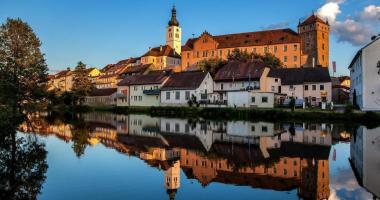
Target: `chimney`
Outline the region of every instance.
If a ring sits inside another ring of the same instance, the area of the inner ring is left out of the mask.
[[[162,45],[160,45],[160,51],[162,51]]]
[[[149,47],[149,52],[151,49],[151,47]]]
[[[312,62],[312,67],[315,68],[315,57],[313,57]]]
[[[67,67],[67,71],[70,71],[71,70],[70,67]]]

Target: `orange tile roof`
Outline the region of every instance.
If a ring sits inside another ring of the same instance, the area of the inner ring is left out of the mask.
[[[272,45],[278,44],[293,43],[300,43],[301,41],[299,34],[290,29],[278,29],[276,30],[268,30],[262,31],[241,33],[222,35],[215,36],[209,35],[218,42],[218,49],[225,48],[232,48],[253,46]],[[186,43],[182,48],[183,51],[187,51],[193,49],[194,43],[201,37],[189,39]]]

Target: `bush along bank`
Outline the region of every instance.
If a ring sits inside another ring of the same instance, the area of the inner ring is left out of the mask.
[[[215,119],[226,120],[269,121],[289,121],[312,122],[340,122],[362,124],[369,126],[376,126],[380,125],[380,114],[373,112],[348,112],[340,113],[331,111],[313,110],[314,111],[296,110],[292,111],[288,109],[259,109],[237,108],[209,108],[187,107],[95,107],[87,110],[111,112],[118,114],[135,114],[137,113],[160,117],[196,118],[198,117],[211,120]]]

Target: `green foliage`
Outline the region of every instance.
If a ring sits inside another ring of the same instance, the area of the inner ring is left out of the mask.
[[[355,108],[355,106],[353,104],[349,103],[345,105],[344,113],[348,115],[348,114],[352,114]]]
[[[198,64],[198,68],[201,70],[209,72],[212,75],[210,76],[214,76],[218,71],[221,68],[228,63],[226,62],[228,61],[224,61],[220,59],[211,59],[203,61]]]
[[[13,108],[14,110],[23,111],[27,108],[32,108],[34,104],[38,104],[45,100],[45,96],[47,87],[47,67],[45,63],[44,56],[40,50],[41,43],[31,28],[28,24],[19,19],[7,19],[6,23],[1,25],[0,30],[0,104],[4,104]]]
[[[86,65],[80,61],[77,65],[75,69],[75,73],[74,75],[72,93],[76,96],[75,100],[76,98],[75,104],[83,105],[85,97],[90,94],[90,93],[93,88],[92,84],[89,78],[88,79],[88,74],[86,70]]]
[[[243,62],[251,60],[261,60],[267,67],[274,68],[281,68],[283,65],[283,63],[274,55],[270,53],[265,53],[264,55],[252,53],[248,53],[245,51],[241,51],[238,49],[234,49],[228,56],[228,60],[243,61]]]

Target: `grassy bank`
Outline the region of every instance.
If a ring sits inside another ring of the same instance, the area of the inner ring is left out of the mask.
[[[185,107],[94,107],[87,110],[106,112],[110,112],[118,114],[134,114],[138,113],[147,114],[154,116],[158,116],[186,118],[193,118],[200,117],[206,119],[242,120],[257,121],[257,120],[270,121],[294,121],[327,122],[339,122],[363,124],[370,126],[375,126],[380,125],[380,114],[372,112],[353,112],[341,113],[332,111],[314,110],[296,110],[292,112],[290,109],[282,109],[278,108],[270,109],[255,109],[233,108],[207,108]]]

